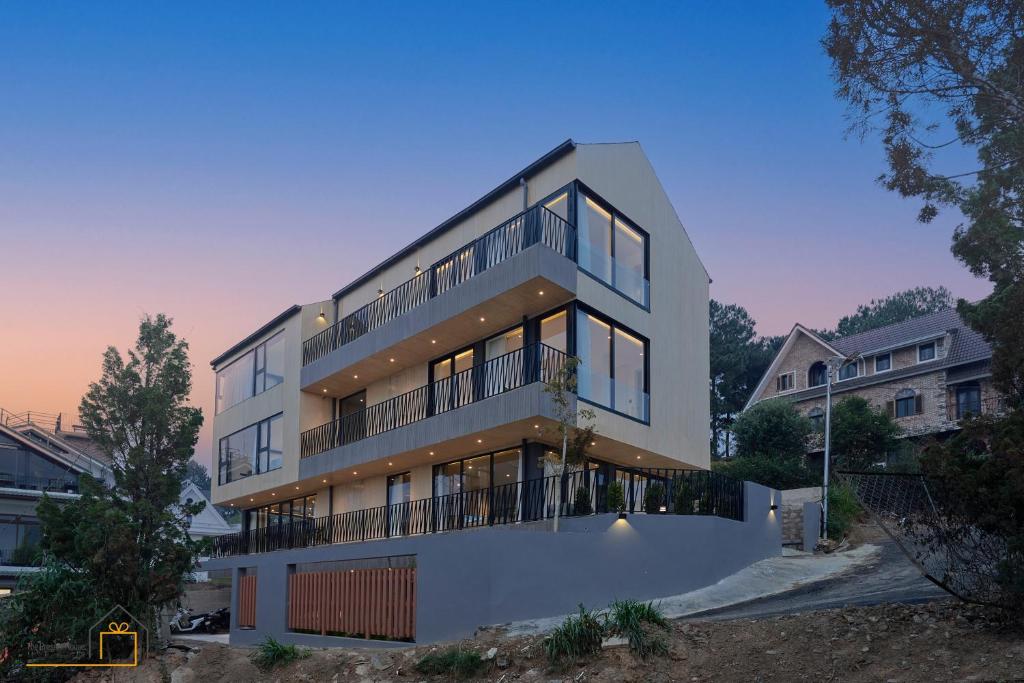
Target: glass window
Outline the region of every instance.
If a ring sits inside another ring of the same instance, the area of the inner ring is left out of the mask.
[[[443,465],[434,466],[434,496],[443,496],[461,492],[462,488],[461,462],[456,462]]]
[[[827,383],[827,368],[825,364],[819,361],[814,363],[811,367],[808,373],[808,387],[814,387],[824,385]]]
[[[563,310],[542,319],[540,323],[540,341],[545,345],[563,352],[567,352],[567,312]]]
[[[956,392],[956,410],[957,418],[961,419],[970,415],[979,415],[982,411],[980,386],[977,382],[957,387]]]
[[[253,396],[254,355],[251,351],[222,370],[218,371],[216,381],[216,413],[221,411]]]
[[[490,455],[484,455],[464,461],[463,478],[465,491],[474,491],[489,488],[490,484]]]
[[[643,235],[631,227],[617,216],[615,222],[614,265],[614,285],[616,289],[632,299],[643,304],[647,304],[647,282],[645,278],[645,248]]]
[[[283,382],[284,370],[284,336],[282,331],[275,335],[223,369],[217,372],[216,381],[216,399],[215,412],[218,413],[249,398]]]
[[[411,498],[411,474],[408,472],[387,477],[387,504],[391,505],[410,502]]]
[[[824,431],[824,411],[820,408],[814,408],[809,411],[808,416],[814,431],[819,432]]]
[[[840,380],[845,380],[854,378],[858,376],[857,362],[852,362],[841,367],[838,374]]]
[[[219,484],[223,484],[281,467],[283,455],[282,413],[221,439],[219,444],[218,475]]]
[[[596,277],[608,283],[612,283],[612,215],[591,199],[580,193],[578,201],[578,240],[579,244],[578,261],[581,267]]]
[[[920,345],[918,348],[918,358],[919,362],[929,361],[936,357],[936,349],[935,342],[929,342],[929,343]]]
[[[578,239],[578,263],[581,268],[631,299],[646,306],[649,299],[649,286],[647,278],[647,247],[645,234],[620,216],[611,212],[583,193],[579,193],[577,197]]]
[[[563,193],[547,202],[545,205],[546,208],[559,216],[562,220],[567,221],[569,220],[568,211],[569,202],[568,201],[568,192],[563,192]]]
[[[495,487],[515,483],[519,481],[519,458],[520,452],[518,448],[513,450],[505,451],[494,454],[493,465],[493,477]]]
[[[611,406],[611,326],[581,310],[577,318],[577,354],[580,358],[577,383],[578,395],[601,405]]]
[[[614,410],[641,419],[646,419],[646,408],[644,380],[645,375],[644,358],[644,345],[643,341],[616,328],[614,336],[615,379],[614,394]]]
[[[875,357],[875,373],[886,371],[891,369],[891,354],[887,353]]]
[[[267,471],[280,468],[283,460],[283,415],[278,415],[266,423],[266,427],[270,432],[268,441],[269,447],[268,465],[267,469],[262,471]]]
[[[510,331],[492,338],[487,341],[485,346],[486,354],[486,360],[491,360],[497,357],[522,348],[523,344],[523,327],[518,327]]]

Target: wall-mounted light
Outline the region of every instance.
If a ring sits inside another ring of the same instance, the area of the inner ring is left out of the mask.
[[[324,320],[326,319],[325,313],[322,304],[319,311],[319,313],[318,318]]]
[[[665,505],[661,505],[659,508],[659,512],[662,513],[666,513],[667,511],[667,506]]]
[[[621,520],[626,520],[627,518],[627,513],[624,511],[620,511],[618,514],[618,519]]]
[[[773,503],[773,504],[770,505],[770,510],[774,511],[778,509],[779,506],[778,505]]]

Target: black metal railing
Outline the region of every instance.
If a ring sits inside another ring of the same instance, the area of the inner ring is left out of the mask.
[[[743,482],[705,470],[619,469],[611,479],[593,470],[585,470],[475,490],[336,514],[332,516],[293,521],[281,525],[225,535],[214,539],[212,558],[332,544],[356,542],[552,519],[557,508],[561,516],[572,517],[621,511],[609,508],[609,486],[616,480],[625,491],[621,512],[631,513],[705,515],[743,521]]]
[[[957,421],[977,416],[988,415],[998,416],[1004,414],[1007,410],[1007,403],[1003,397],[994,397],[970,399],[957,399],[954,395],[947,407],[947,416],[949,421]]]
[[[509,220],[437,262],[424,271],[347,316],[303,343],[303,366],[314,362],[340,347],[375,329],[538,243],[545,245],[571,260],[576,260],[576,232],[573,226],[543,206],[535,206]]]
[[[539,342],[502,355],[481,364],[379,403],[364,408],[303,432],[300,438],[300,457],[308,457],[379,434],[536,382],[550,382],[564,365],[569,356],[560,351]]]
[[[78,493],[79,489],[79,484],[77,479],[73,477],[35,477],[0,471],[0,488],[15,488],[25,490],[55,492]]]

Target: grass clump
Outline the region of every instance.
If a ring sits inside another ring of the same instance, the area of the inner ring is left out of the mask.
[[[570,616],[544,640],[545,650],[551,664],[570,663],[580,658],[600,651],[605,631],[605,627],[599,615],[593,612],[588,612],[580,603],[579,614]]]
[[[476,652],[458,647],[452,647],[439,652],[431,652],[424,656],[413,667],[419,673],[425,675],[441,675],[462,678],[467,678],[473,675],[482,667],[484,663],[480,655]]]
[[[301,648],[291,644],[287,645],[280,643],[270,636],[267,636],[264,641],[260,643],[250,657],[253,662],[259,669],[266,671],[310,656],[310,650],[306,648]]]
[[[642,659],[652,655],[665,655],[668,651],[667,643],[664,637],[657,633],[656,629],[665,630],[669,628],[668,622],[660,610],[651,603],[645,603],[634,600],[618,600],[611,603],[607,620],[609,632],[628,638],[630,649]]]
[[[862,510],[854,492],[849,486],[843,483],[836,482],[830,485],[828,494],[829,512],[827,523],[827,534],[829,538],[838,541],[845,537],[853,525],[862,515]]]

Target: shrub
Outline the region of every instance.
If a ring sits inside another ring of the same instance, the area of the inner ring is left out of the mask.
[[[835,464],[838,470],[867,471],[877,463],[884,460],[886,452],[895,449],[898,443],[897,438],[901,430],[885,411],[874,409],[866,399],[858,396],[850,396],[838,402],[833,408],[831,434],[832,432],[832,450]]]
[[[623,487],[621,483],[617,481],[613,481],[608,485],[607,492],[607,508],[609,512],[620,512],[625,510],[625,496]]]
[[[581,486],[577,488],[575,499],[575,514],[580,515],[590,515],[593,511],[589,487]]]
[[[750,481],[781,490],[811,486],[820,484],[820,478],[809,470],[803,457],[797,458],[777,459],[761,456],[748,456],[713,462],[712,470],[736,479]]]
[[[854,523],[862,515],[862,510],[854,492],[848,485],[836,482],[830,485],[828,498],[829,506],[827,525],[827,536],[834,540],[840,540],[845,536]]]
[[[666,491],[664,485],[658,482],[648,484],[646,489],[644,505],[645,512],[649,514],[654,514],[659,512],[661,506],[666,504]]]
[[[425,675],[438,675],[461,678],[467,678],[474,675],[484,664],[480,655],[476,652],[458,647],[452,647],[442,651],[429,653],[422,658],[413,667],[419,673]]]
[[[759,402],[738,416],[730,429],[736,435],[736,455],[738,459],[754,457],[759,457],[775,460],[802,460],[805,454],[807,438],[812,433],[812,426],[808,418],[800,414],[792,404],[782,398]]]
[[[581,603],[578,615],[571,615],[544,640],[545,649],[549,660],[552,665],[575,661],[581,657],[595,653],[600,651],[605,629],[599,618],[595,613],[586,611]]]
[[[690,480],[685,476],[675,478],[674,487],[673,509],[675,514],[694,514],[694,502],[696,495],[691,485]]]
[[[260,643],[250,657],[253,663],[261,670],[267,671],[275,667],[285,665],[296,660],[305,658],[310,655],[310,649],[300,648],[294,645],[286,645],[276,641],[272,636],[267,636],[264,641]]]
[[[628,638],[630,649],[643,659],[653,654],[661,655],[668,654],[667,640],[654,632],[655,629],[668,630],[668,622],[660,610],[651,603],[645,603],[634,600],[620,600],[612,602],[609,608],[608,627],[611,632]]]

